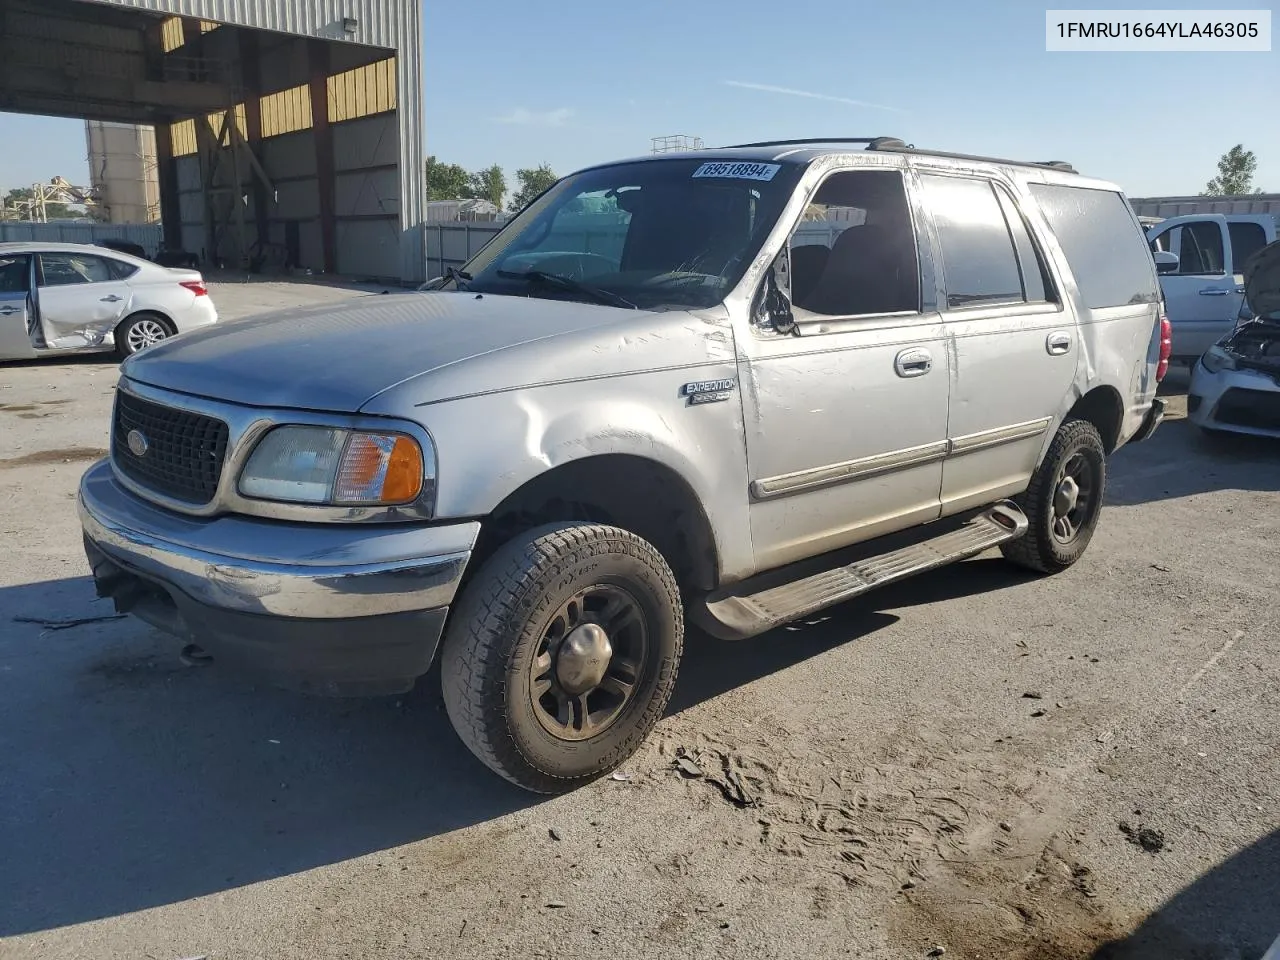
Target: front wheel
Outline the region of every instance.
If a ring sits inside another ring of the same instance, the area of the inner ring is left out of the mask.
[[[514,538],[488,560],[465,589],[450,618],[441,658],[444,703],[454,728],[471,751],[491,769],[521,787],[537,793],[561,793],[607,773],[631,756],[659,720],[673,690],[683,643],[683,614],[678,585],[667,563],[652,545],[630,532],[610,526],[568,523],[541,527]]]
[[[1096,528],[1102,505],[1106,472],[1105,447],[1094,424],[1081,420],[1068,420],[1060,427],[1026,491],[1014,499],[1029,519],[1028,532],[1022,537],[1001,547],[1005,557],[1014,563],[1042,573],[1060,572],[1075,563],[1085,551]]]

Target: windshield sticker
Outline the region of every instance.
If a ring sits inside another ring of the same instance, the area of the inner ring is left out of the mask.
[[[771,181],[780,169],[780,164],[738,162],[710,162],[702,164],[692,175],[693,178],[722,178],[743,179],[757,181]]]

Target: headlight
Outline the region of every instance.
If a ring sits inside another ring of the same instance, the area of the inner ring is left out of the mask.
[[[287,502],[338,505],[404,505],[418,499],[434,478],[419,443],[407,434],[392,432],[371,432],[312,426],[283,426],[272,429],[259,441],[240,474],[239,491],[245,497]]]
[[[1201,363],[1209,373],[1216,373],[1226,370],[1236,370],[1236,362],[1233,357],[1220,347],[1215,345],[1208,350],[1201,359]]]

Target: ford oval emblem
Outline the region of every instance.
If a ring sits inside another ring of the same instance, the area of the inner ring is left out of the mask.
[[[131,429],[127,435],[127,445],[132,454],[139,458],[144,457],[147,453],[149,449],[149,442],[145,435],[138,429]]]

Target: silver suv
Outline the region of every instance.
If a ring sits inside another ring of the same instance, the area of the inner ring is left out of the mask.
[[[601,165],[564,178],[532,203],[465,267],[417,291],[222,325],[154,346],[124,364],[114,410],[110,458],[87,471],[79,495],[86,546],[100,595],[213,656],[322,693],[377,694],[408,690],[440,654],[445,706],[463,741],[490,768],[530,791],[557,792],[599,776],[628,758],[662,715],[676,679],[687,618],[723,640],[755,635],[883,584],[999,546],[1013,563],[1052,574],[1083,554],[1099,520],[1108,454],[1156,429],[1164,409],[1155,395],[1170,349],[1151,252],[1121,191],[1056,163],[1023,163],[918,150],[896,139],[759,144]]]

